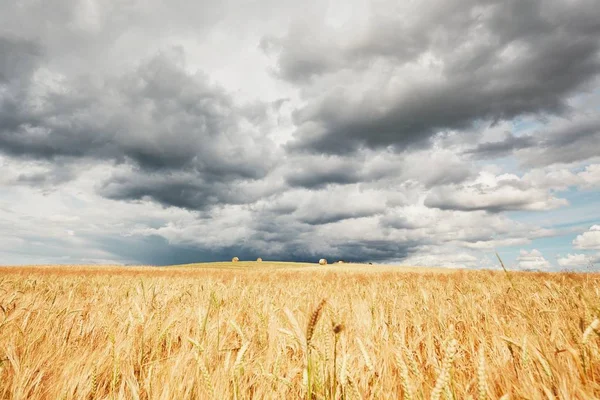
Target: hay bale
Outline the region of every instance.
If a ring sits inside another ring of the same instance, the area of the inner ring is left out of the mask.
[[[239,258],[237,257],[233,257],[232,259],[232,263],[233,261],[234,263],[239,261]]]
[[[323,258],[319,260],[319,264],[321,265],[325,265],[327,264],[327,260]]]
[[[262,262],[263,261],[262,258],[259,257],[259,259],[258,257],[256,261],[258,262]]]
[[[343,260],[338,260],[337,262],[338,264],[342,264],[346,262]]]

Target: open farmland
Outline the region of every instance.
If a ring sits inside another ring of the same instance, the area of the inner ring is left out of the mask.
[[[303,398],[326,399],[469,399],[592,399],[600,397],[600,350],[597,336],[600,274],[555,274],[444,270],[353,265],[328,265],[236,262],[172,267],[0,267],[0,399],[288,399]]]

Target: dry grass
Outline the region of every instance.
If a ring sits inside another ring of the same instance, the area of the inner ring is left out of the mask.
[[[331,398],[394,399],[551,399],[594,399],[600,396],[599,300],[600,275],[514,273],[509,281],[503,272],[417,271],[350,265],[323,266],[238,262],[195,267],[160,268],[62,267],[0,268],[0,399],[258,399]]]

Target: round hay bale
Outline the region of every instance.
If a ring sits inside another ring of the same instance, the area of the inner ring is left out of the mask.
[[[327,264],[327,260],[323,258],[319,260],[319,264],[321,265],[325,265]]]
[[[262,258],[259,257],[259,259],[258,257],[256,261],[258,262],[262,262],[263,261]]]
[[[237,257],[233,257],[232,260],[232,262],[238,262],[239,260],[239,258]]]

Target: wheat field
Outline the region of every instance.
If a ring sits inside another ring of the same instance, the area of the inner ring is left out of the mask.
[[[325,267],[300,264],[239,262],[164,268],[146,267],[22,267],[0,268],[0,398],[5,399],[595,399],[600,397],[599,292],[600,275],[564,273],[553,274],[381,267],[375,266],[331,265]]]

